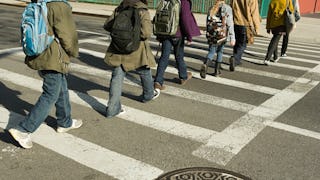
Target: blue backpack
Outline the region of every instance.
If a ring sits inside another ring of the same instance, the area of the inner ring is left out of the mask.
[[[48,32],[49,27],[47,13],[48,13],[47,4],[49,2],[54,2],[59,1],[67,3],[71,7],[66,0],[38,0],[38,3],[30,3],[25,9],[22,15],[21,28],[21,44],[23,48],[24,53],[28,56],[36,56],[40,54],[50,46],[54,39],[54,35],[49,35]]]

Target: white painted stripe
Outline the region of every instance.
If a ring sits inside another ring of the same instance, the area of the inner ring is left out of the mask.
[[[229,79],[220,77],[218,78],[211,76],[209,76],[205,79],[202,80],[230,86],[234,87],[241,88],[249,90],[267,94],[271,94],[271,95],[275,94],[280,91],[277,89],[272,88],[258,85],[253,84],[239,81]],[[86,52],[94,52],[90,54],[92,55],[97,54],[94,56],[100,57],[100,58],[104,57],[104,53],[102,56],[102,53],[92,51],[83,49],[80,49],[81,51]],[[172,73],[174,74],[178,74],[178,73],[177,69],[169,66],[166,68],[166,72]],[[193,72],[193,76],[198,78],[201,79],[201,78],[198,72],[192,71],[189,72]],[[99,43],[99,41],[93,40],[92,39],[92,43]],[[152,68],[155,69],[157,68]]]
[[[10,54],[18,52],[22,52],[22,48],[20,47],[16,47],[14,48],[6,49],[2,49],[0,50],[0,54],[2,54],[6,53]]]
[[[297,51],[299,51],[311,53],[319,54],[319,49],[312,50],[304,48],[301,48],[306,46],[304,46],[296,48],[291,46],[290,47],[289,45],[288,50]],[[255,45],[264,45],[266,44],[262,43],[255,42]],[[311,47],[310,45],[307,47]]]
[[[126,109],[127,113],[117,116],[123,119],[134,123],[149,127],[167,133],[181,137],[199,142],[206,143],[209,138],[216,133],[215,131],[192,125],[184,123],[168,118],[129,107],[124,105],[125,110]],[[42,81],[12,72],[5,70],[0,68],[0,79],[31,89],[37,91],[42,91]],[[107,105],[107,100],[85,94],[80,92],[69,90],[70,101],[77,104],[87,107],[92,108],[100,112],[104,112],[106,107],[103,105]]]
[[[319,81],[305,81],[305,79],[298,79],[295,82],[282,91],[278,93],[254,109],[250,111],[245,115],[240,118],[225,129],[220,133],[218,133],[211,138],[207,144],[194,151],[193,154],[194,155],[222,165],[226,165],[234,156],[240,152],[242,148],[248,144],[253,139],[265,128],[264,122],[269,121],[273,121],[284,112],[306,95],[310,91],[319,84]],[[218,156],[219,154],[223,154],[227,156]]]
[[[312,68],[307,67],[303,67],[294,65],[279,63],[276,63],[270,62],[268,66],[272,66],[284,68],[289,69],[291,69],[303,71],[308,71],[312,69]],[[259,64],[263,64],[263,60],[256,59],[247,57],[242,57],[243,60],[254,63]]]
[[[110,150],[77,137],[67,133],[57,133],[50,127],[44,124],[42,124],[32,135],[32,140],[36,143],[62,155],[79,163],[86,166],[118,179],[125,180],[135,180],[140,179],[149,180],[157,177],[164,172],[160,169],[132,158],[126,156]],[[14,124],[18,124],[18,122],[23,120],[23,116],[13,112],[11,112],[4,108],[0,106],[0,115],[1,119],[0,124],[1,128],[8,129],[13,126],[12,124],[8,125],[9,121]]]
[[[283,130],[289,132],[296,134],[301,135],[308,137],[314,138],[315,139],[320,140],[320,133],[304,129],[293,126],[278,122],[271,121],[267,121],[263,123],[270,127]]]
[[[303,50],[310,47],[310,44],[306,46],[301,46],[300,51],[295,50],[289,51],[289,54],[292,55],[302,55],[306,58],[309,57],[313,58],[317,58],[320,56],[318,55],[307,53],[303,53]],[[250,49],[252,48],[255,50],[261,50],[266,52],[263,55],[264,58],[269,44],[269,42],[261,44],[258,47],[256,44],[248,46],[247,47],[246,49]],[[208,45],[205,40],[204,42],[200,43],[201,42],[192,42],[192,45],[195,45],[202,48],[208,48]],[[224,49],[226,51],[233,51],[233,47],[230,47],[227,43]],[[315,50],[320,52],[320,47],[313,47]],[[280,42],[279,44],[279,50],[281,47]],[[290,46],[292,46],[291,43]],[[289,49],[291,49],[290,47]],[[291,57],[290,55],[289,57]],[[196,50],[196,47],[195,48]]]
[[[91,31],[83,30],[77,30],[77,32],[90,34],[102,36],[106,36],[105,37],[109,35],[109,34],[106,30],[105,33],[99,33]]]
[[[167,85],[166,86],[166,90],[161,92],[163,93],[183,98],[201,102],[225,108],[243,112],[247,112],[255,107],[254,105],[226,99],[215,96],[200,93]],[[112,72],[96,68],[86,65],[86,66],[78,64],[71,63],[69,67],[71,72],[78,72],[100,77],[103,78],[110,79]],[[140,86],[141,84],[140,80],[133,78],[135,77],[130,77],[126,76],[124,80],[124,83],[135,86]],[[80,48],[80,52],[91,55],[97,57],[102,58],[104,57],[104,53],[89,50]],[[23,55],[24,52],[18,51],[11,55]]]
[[[250,74],[264,76],[273,78],[286,80],[293,81],[298,78],[295,77],[279,74],[269,72],[260,70],[259,71],[251,69],[238,66],[236,71],[248,73]],[[274,66],[286,68],[306,71],[310,69],[298,66],[284,64],[278,63],[270,63],[269,67],[270,66]],[[99,38],[95,39],[86,39],[85,42],[87,43],[98,44],[103,46],[107,46],[109,43],[107,39],[105,38]],[[189,62],[197,64],[201,64],[203,63],[201,60],[189,57],[184,57],[185,62]],[[263,64],[263,61],[250,58],[243,57],[243,59],[246,59],[246,61],[252,62],[260,64]],[[170,59],[174,61],[174,55],[170,53]],[[228,55],[224,54],[223,57],[227,57],[228,60],[231,56],[229,55]],[[152,44],[156,45],[158,43],[154,42],[150,42],[150,44]],[[152,51],[154,55],[155,53],[156,55],[157,51]],[[199,54],[199,51],[194,53]],[[205,50],[200,50],[203,51]]]
[[[301,58],[293,57],[280,57],[280,59],[284,59],[293,60],[295,61],[307,63],[320,64],[320,61],[314,60],[310,60]],[[266,54],[264,53],[257,52],[246,50],[244,51],[247,53],[249,53],[255,55],[259,55],[263,56]]]

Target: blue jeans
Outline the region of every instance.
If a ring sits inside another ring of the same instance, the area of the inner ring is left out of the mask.
[[[247,38],[246,35],[246,27],[244,26],[234,25],[235,36],[236,40],[235,46],[233,48],[233,56],[236,62],[236,64],[239,64],[240,62],[245,49],[246,49]]]
[[[224,45],[224,43],[219,45],[215,44],[209,45],[209,51],[207,55],[207,59],[211,61],[212,61],[215,54],[216,52],[217,54],[217,62],[222,62],[223,51],[225,43]]]
[[[178,70],[180,80],[181,79],[187,79],[187,68],[183,58],[184,56],[184,38],[174,38],[172,39],[166,39],[162,41],[162,51],[161,56],[159,60],[156,74],[155,81],[156,82],[160,83],[162,85],[164,80],[163,78],[164,74],[169,62],[169,57],[171,52],[172,46],[174,50],[174,54],[176,62],[176,66]]]
[[[60,127],[69,127],[72,125],[72,121],[70,111],[71,113],[71,108],[69,100],[69,96],[66,77],[64,74],[58,72],[52,71],[40,71],[40,75],[42,76],[43,80],[43,87],[42,85],[43,92],[29,114],[26,117],[24,121],[19,124],[24,130],[31,133],[35,131],[45,120],[49,114],[52,107],[55,105],[56,111],[57,125]]]
[[[120,99],[122,92],[122,86],[124,78],[126,74],[126,73],[122,68],[120,65],[119,67],[115,67],[112,72],[112,77],[110,81],[110,88],[108,105],[107,110],[107,117],[111,117],[115,116],[120,113],[121,109],[121,104]],[[154,96],[154,92],[153,81],[151,72],[150,68],[142,67],[137,69],[136,70],[136,71],[139,75],[141,80],[141,84],[143,89],[143,95],[142,93],[143,100],[141,101],[145,102],[150,101]]]

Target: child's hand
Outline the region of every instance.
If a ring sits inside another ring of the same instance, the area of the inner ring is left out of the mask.
[[[230,41],[230,46],[234,46],[235,45],[235,41]]]

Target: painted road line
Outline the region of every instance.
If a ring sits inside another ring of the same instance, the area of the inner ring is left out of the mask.
[[[0,52],[1,55],[6,54],[10,54],[8,55],[18,52],[22,52],[22,47],[14,47],[16,48],[5,49],[1,49]]]
[[[253,70],[246,68],[238,66],[236,70],[240,72],[251,73],[249,74],[264,76],[279,79],[293,81],[297,78],[295,77],[289,76],[262,71]],[[289,69],[292,68],[297,70],[301,70],[305,71],[310,70],[309,68],[299,67],[301,66],[290,65],[279,63],[279,65],[276,63],[270,63],[270,66],[275,66]],[[108,40],[105,38],[97,38],[95,39],[87,39],[82,42],[85,42],[94,44],[98,44],[104,46],[106,46],[110,43],[108,42],[104,42]],[[201,60],[189,57],[184,57],[185,62],[189,62],[197,64],[201,64],[203,63]],[[257,63],[259,64],[263,64],[263,60],[259,60],[253,59],[248,58],[247,61]],[[172,54],[170,54],[170,60],[174,60],[174,55]],[[230,57],[230,55],[228,55],[224,54],[223,57],[227,57],[228,60]],[[198,52],[192,49],[192,50],[194,53],[198,54]],[[153,50],[153,54],[156,54],[156,52],[157,51]],[[150,44],[157,44],[154,42],[150,42]],[[103,40],[103,42],[102,42],[99,40]],[[245,59],[245,58],[246,57],[242,58]],[[205,50],[200,50],[203,51]]]
[[[247,46],[246,50],[247,49],[261,50],[265,52],[263,55],[264,58],[267,51],[268,45],[267,43],[265,46]],[[291,55],[301,55],[303,50],[308,48],[311,46],[310,45],[306,46],[302,46],[300,50],[300,52],[295,51],[297,50],[292,51],[288,51],[290,55],[291,56],[287,56],[289,57],[293,57]],[[196,49],[200,47],[200,48],[204,49],[202,48],[208,49],[208,44],[205,42],[201,43],[197,42],[192,42],[192,45],[196,45],[198,47],[192,47]],[[314,54],[304,53],[303,56],[306,57],[317,58],[320,56]],[[224,50],[225,51],[231,51],[231,54],[233,51],[233,47],[228,46],[228,44],[226,44]],[[318,51],[320,50],[320,48],[314,47],[315,50]],[[279,50],[281,47],[281,45],[279,45]]]
[[[141,179],[148,180],[156,178],[164,172],[160,169],[145,163],[110,150],[67,133],[58,133],[52,128],[44,124],[42,124],[32,135],[33,142],[75,161],[81,164],[118,179],[125,180],[134,180]],[[8,110],[0,106],[0,126],[4,129],[8,129],[23,120],[24,116]]]
[[[240,88],[245,89],[262,93],[266,94],[270,94],[272,95],[278,93],[280,90],[273,88],[262,86],[244,82],[238,81],[220,77],[218,78],[212,76],[208,76],[208,78],[204,79],[201,78],[198,72],[192,71],[189,72],[193,72],[193,76],[203,80],[225,85]],[[166,68],[166,72],[168,72],[174,74],[178,74],[177,71],[178,73],[177,69],[169,66]],[[105,56],[104,55],[104,53],[102,57],[102,53],[96,52],[97,55],[100,55],[96,57],[99,57],[101,58]],[[92,40],[92,43],[98,43],[98,41],[94,40]],[[84,51],[84,49],[81,49],[81,51]],[[87,52],[90,50],[86,50]],[[94,52],[93,54],[90,55],[94,55]],[[152,68],[155,69],[157,68]]]
[[[268,121],[273,121],[302,98],[316,86],[319,84],[319,81],[315,81],[302,79],[298,78],[295,82],[263,103],[240,118],[225,129],[221,132],[213,136],[206,145],[204,145],[192,153],[194,155],[222,165],[225,165],[236,155],[240,152],[242,148],[246,146],[252,140],[266,127],[265,122]]]
[[[292,47],[291,44],[288,48],[288,51],[293,50],[291,51],[296,51],[300,52],[299,51],[311,53],[319,54],[319,48],[313,49],[315,50],[308,49],[307,50],[305,46],[294,48],[296,47]],[[256,43],[255,41],[255,45],[266,45],[262,43]],[[307,49],[309,47],[313,47],[309,45],[308,47],[307,45]]]
[[[285,59],[292,60],[305,63],[311,63],[316,64],[314,65],[320,64],[320,61],[314,60],[310,60],[302,58],[292,57],[278,57],[281,59]],[[257,52],[246,50],[245,49],[245,53],[247,53],[255,55],[259,55],[263,56],[266,54],[264,53]]]
[[[267,126],[282,130],[296,134],[301,135],[306,137],[310,137],[315,139],[320,140],[320,133],[304,129],[293,126],[278,122],[272,121],[266,121],[263,123]]]
[[[172,95],[183,98],[187,99],[201,102],[221,107],[238,111],[243,112],[247,112],[255,107],[254,105],[226,99],[215,96],[205,94],[197,92],[179,88],[167,85],[165,91],[162,91],[162,93]],[[96,76],[103,78],[110,79],[112,72],[96,68],[86,65],[86,66],[78,64],[71,63],[69,67],[70,69],[70,73],[75,72],[84,73],[89,75]],[[125,76],[124,83],[134,86],[141,86],[141,81],[133,77]],[[104,57],[104,53],[89,50],[80,48],[80,52],[100,58]],[[11,55],[23,55],[24,52],[18,51]]]
[[[188,124],[168,118],[157,115],[123,105],[127,112],[127,113],[117,116],[118,117],[130,122],[158,130],[162,132],[203,143],[206,143],[210,137],[217,133],[215,131],[204,128]],[[21,86],[37,91],[42,92],[42,81],[35,79],[6,70],[0,68],[0,79],[3,80],[8,81],[17,85]],[[104,112],[107,104],[107,100],[93,96],[90,96],[84,93],[79,92],[71,90],[69,90],[70,101],[77,104],[87,107],[92,108],[97,111]]]
[[[215,96],[205,94],[196,92],[167,85],[166,86],[166,90],[160,92],[167,94],[187,99],[201,102],[218,106],[225,108],[243,112],[247,112],[255,107],[254,105],[246,104],[248,103],[243,103],[236,101],[226,99]],[[70,72],[79,72],[88,74],[98,76],[105,78],[107,77],[110,78],[112,73],[108,71],[103,70],[87,66],[80,65],[76,64],[70,64]],[[79,49],[81,53],[85,53],[93,56],[101,58],[104,57],[104,53],[83,49]],[[126,76],[124,83],[136,86],[140,86],[141,85],[140,80],[131,78],[129,79],[128,80]]]

